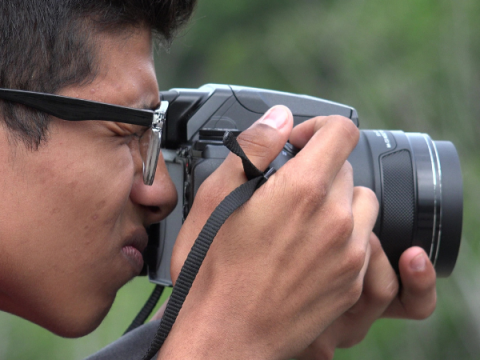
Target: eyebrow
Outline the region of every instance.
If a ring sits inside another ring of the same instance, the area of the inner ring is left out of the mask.
[[[148,109],[139,109],[80,99],[45,93],[0,88],[0,99],[18,103],[36,109],[65,120],[75,121],[94,120],[99,120],[114,121],[144,126],[152,126],[155,111]]]

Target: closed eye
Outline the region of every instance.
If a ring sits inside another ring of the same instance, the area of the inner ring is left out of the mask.
[[[143,136],[149,129],[149,127],[140,127],[142,128],[131,135],[134,136],[134,137],[139,139],[143,137]]]
[[[115,122],[115,123],[106,124],[117,136],[131,138],[140,138],[147,132],[150,127],[145,126],[135,125],[128,124]]]

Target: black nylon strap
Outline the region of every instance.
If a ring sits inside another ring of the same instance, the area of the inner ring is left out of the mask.
[[[252,179],[259,176],[263,177],[264,174],[257,168],[251,162],[247,157],[243,150],[238,143],[235,136],[230,132],[225,132],[223,140],[224,145],[233,153],[238,156],[242,159],[243,167],[248,180]]]
[[[143,360],[149,360],[156,354],[163,344],[171,329],[180,311],[212,242],[221,227],[231,214],[248,200],[253,194],[267,179],[262,172],[255,167],[246,156],[233,134],[226,132],[224,138],[224,145],[231,151],[242,158],[245,173],[249,181],[238,187],[227,196],[217,207],[213,212],[205,224],[186,259],[172,292],[171,298],[168,303],[162,320],[148,351],[143,358]],[[271,171],[267,174],[271,175]]]

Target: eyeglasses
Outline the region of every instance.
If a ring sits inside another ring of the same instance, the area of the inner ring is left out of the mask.
[[[143,162],[143,180],[146,185],[152,185],[154,180],[157,165],[161,146],[162,134],[163,127],[166,119],[166,114],[169,104],[167,101],[162,101],[159,108],[155,110],[138,109],[91,101],[44,93],[7,89],[0,88],[0,99],[18,103],[36,109],[64,120],[73,121],[96,120],[111,121],[143,126],[149,127],[149,129],[140,139],[140,151]]]

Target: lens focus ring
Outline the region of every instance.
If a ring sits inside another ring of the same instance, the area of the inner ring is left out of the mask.
[[[388,154],[381,158],[382,187],[382,226],[380,232],[383,247],[397,262],[405,248],[406,243],[411,244],[413,236],[413,232],[415,220],[415,183],[411,155],[408,150],[402,150]]]

